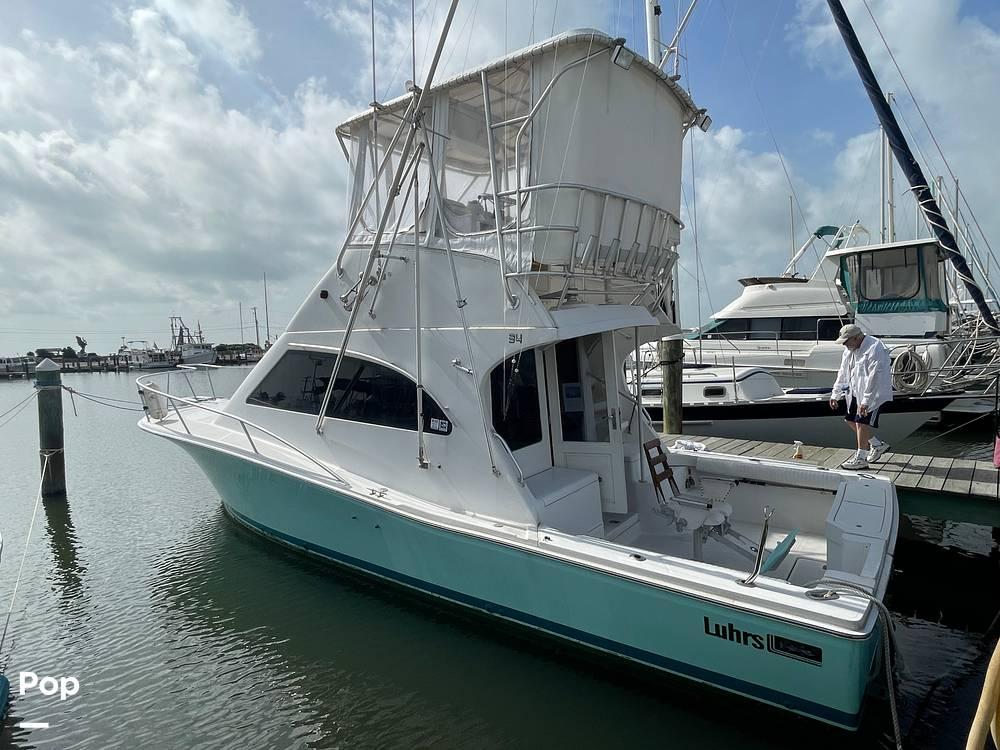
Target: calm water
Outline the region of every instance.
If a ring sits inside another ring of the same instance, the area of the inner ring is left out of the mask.
[[[34,693],[17,699],[0,738],[0,746],[69,748],[600,747],[886,747],[886,704],[873,699],[862,734],[853,736],[678,681],[592,663],[551,643],[534,643],[289,553],[238,528],[223,514],[215,491],[181,450],[136,429],[137,414],[77,400],[78,418],[66,398],[68,502],[43,504],[35,521],[7,643],[3,655],[16,690],[18,671],[79,678],[81,693],[64,701]],[[902,718],[910,749],[962,747],[989,652],[983,637],[1000,605],[996,533],[988,527],[905,517],[889,599],[909,672],[902,685]],[[0,527],[6,540],[0,571],[0,599],[6,607],[31,519],[39,469],[34,405],[0,430]],[[133,375],[67,375],[66,383],[81,391],[124,399],[134,398]],[[30,383],[0,383],[0,413],[29,393]],[[246,372],[232,369],[218,376],[231,389]],[[20,721],[49,721],[52,728],[27,730],[14,727]]]

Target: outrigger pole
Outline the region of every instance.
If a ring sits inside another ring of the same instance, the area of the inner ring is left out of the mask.
[[[422,89],[412,86],[411,100],[397,131],[389,145],[372,183],[349,228],[345,242],[337,261],[337,273],[343,273],[341,261],[367,203],[377,190],[377,185],[383,171],[390,160],[392,152],[401,133],[405,130],[406,134],[399,156],[400,166],[409,163],[424,103],[432,85],[436,71],[458,4],[458,0],[451,1]],[[396,173],[387,193],[387,201],[382,210],[369,255],[358,282],[356,294],[338,354],[326,388],[315,426],[316,433],[322,434],[326,412],[343,360],[347,353],[349,341],[368,286],[372,281],[372,269],[379,254],[380,244],[391,214],[392,206],[400,191],[402,182],[408,171],[400,168]],[[415,244],[419,241],[415,235]]]
[[[985,323],[995,333],[1000,333],[1000,329],[990,308],[964,257],[959,250],[955,239],[930,189],[929,184],[906,141],[893,112],[886,99],[842,5],[840,0],[827,0],[831,12],[881,124],[895,158],[908,181],[927,222],[934,232],[947,257],[975,303]]]

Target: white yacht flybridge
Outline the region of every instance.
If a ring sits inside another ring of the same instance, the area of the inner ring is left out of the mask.
[[[884,341],[894,358],[905,355],[897,367],[897,391],[922,390],[906,388],[915,368],[924,371],[916,385],[921,386],[932,380],[934,372],[947,365],[954,348],[944,255],[937,240],[929,238],[885,243],[860,243],[869,234],[859,223],[838,228],[826,226],[815,231],[782,276],[740,278],[743,289],[740,296],[722,309],[686,345],[688,360],[701,363],[764,367],[785,387],[831,387],[840,365],[843,347],[834,342],[842,325],[853,322]],[[826,250],[811,276],[803,277],[790,270],[816,240],[826,241]],[[938,391],[951,387],[953,373],[941,372],[936,384]]]
[[[350,226],[342,249],[283,333],[230,399],[175,396],[150,375],[138,380],[147,411],[141,429],[179,443],[208,474],[231,517],[273,540],[447,601],[637,662],[845,727],[857,727],[880,636],[877,607],[889,580],[898,519],[894,488],[886,480],[797,464],[664,449],[624,382],[623,362],[643,344],[676,330],[670,314],[671,280],[678,245],[682,142],[688,128],[708,126],[707,116],[673,79],[615,39],[593,30],[570,31],[432,87],[440,42],[425,85],[349,120],[337,130],[351,171]]]

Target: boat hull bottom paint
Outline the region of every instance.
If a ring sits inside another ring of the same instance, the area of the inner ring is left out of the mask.
[[[222,497],[226,511],[244,526],[280,543],[439,598],[586,646],[849,729],[856,729],[879,637],[873,632],[862,638],[847,638],[720,605],[543,554],[534,547],[476,537],[414,520],[348,495],[212,449],[181,443],[200,465]]]

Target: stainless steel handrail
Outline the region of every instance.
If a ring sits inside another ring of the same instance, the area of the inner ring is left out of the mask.
[[[158,395],[168,400],[178,417],[187,434],[193,435],[183,418],[175,402],[202,409],[211,413],[232,419],[238,422],[241,426],[254,454],[261,455],[250,435],[247,427],[252,428],[273,439],[320,468],[335,481],[348,488],[350,484],[322,462],[278,435],[240,416],[206,406],[201,400],[178,396],[165,392],[143,381],[147,378],[154,378],[160,373],[149,373],[136,378],[136,383],[141,397],[145,390]],[[195,370],[196,366],[184,365],[179,365],[177,369],[184,369]],[[212,365],[199,365],[203,367],[219,367]],[[146,416],[148,420],[152,421],[147,412]]]
[[[514,465],[518,472],[519,478],[519,484],[524,487],[525,481],[524,473],[507,442],[496,430],[492,430],[492,434],[502,446]]]

